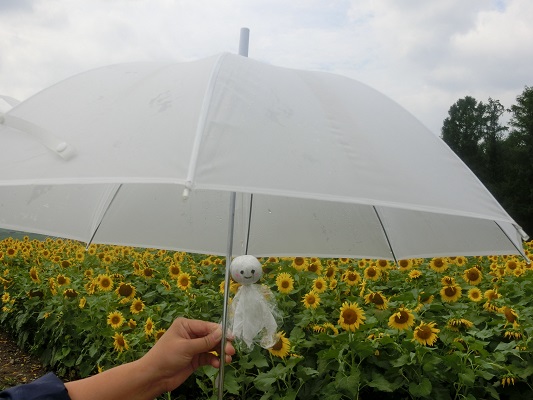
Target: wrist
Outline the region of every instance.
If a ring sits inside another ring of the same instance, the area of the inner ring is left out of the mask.
[[[132,379],[137,379],[141,386],[142,386],[145,393],[150,393],[154,398],[168,391],[168,386],[166,381],[156,366],[150,364],[147,359],[143,357],[131,363],[133,368]]]

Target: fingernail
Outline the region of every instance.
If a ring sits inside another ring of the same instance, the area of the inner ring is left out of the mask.
[[[219,341],[222,337],[222,330],[219,328],[218,328],[214,331],[213,332],[213,336],[215,340]]]

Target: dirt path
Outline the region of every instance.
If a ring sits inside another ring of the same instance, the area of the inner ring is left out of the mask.
[[[8,334],[0,328],[0,390],[6,387],[10,387],[20,384],[29,382],[45,374],[46,370],[36,358],[31,356],[20,350],[16,344]]]

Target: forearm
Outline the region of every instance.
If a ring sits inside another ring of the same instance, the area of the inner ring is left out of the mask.
[[[152,400],[165,391],[164,384],[158,380],[149,368],[144,367],[143,363],[138,360],[133,362],[122,365],[116,367],[93,376],[79,380],[66,383],[65,385],[71,400],[120,400],[124,399],[133,400]]]

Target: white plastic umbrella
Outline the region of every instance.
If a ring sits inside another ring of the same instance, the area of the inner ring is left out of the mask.
[[[390,259],[452,255],[523,254],[521,239],[526,235],[461,160],[437,137],[408,112],[383,95],[359,82],[333,74],[281,68],[237,55],[221,54],[201,60],[181,63],[135,63],[107,66],[69,78],[18,104],[2,116],[0,128],[0,228],[71,238],[85,242],[129,245],[223,255],[352,257]]]
[[[72,238],[80,241],[185,250],[198,253],[227,254],[228,192],[237,192],[234,254],[275,255],[303,255],[397,259],[428,256],[500,254],[517,254],[522,250],[520,228],[458,157],[437,137],[397,104],[364,84],[333,74],[280,68],[237,55],[223,54],[197,61],[181,63],[135,63],[103,67],[67,79],[18,104],[4,115],[0,131],[0,227],[4,228]]]

